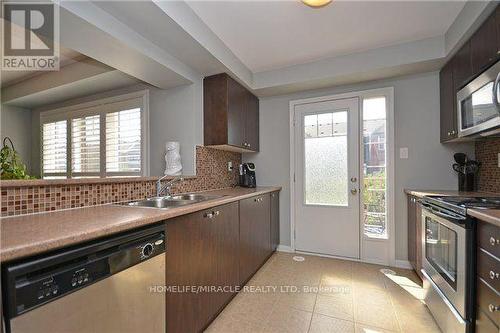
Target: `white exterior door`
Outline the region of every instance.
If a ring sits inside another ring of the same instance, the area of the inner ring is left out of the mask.
[[[295,105],[294,109],[295,187],[295,198],[294,202],[295,218],[295,250],[342,257],[359,258],[359,211],[360,207],[359,180],[359,98],[350,98]]]

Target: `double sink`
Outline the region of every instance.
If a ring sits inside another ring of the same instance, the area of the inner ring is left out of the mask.
[[[143,200],[134,201],[123,203],[119,204],[133,207],[145,207],[163,209],[177,208],[178,207],[189,205],[206,201],[216,199],[223,197],[222,195],[216,195],[194,194],[184,194],[180,195],[147,198]]]

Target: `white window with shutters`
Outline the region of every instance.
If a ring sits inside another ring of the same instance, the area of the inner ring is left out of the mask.
[[[149,174],[148,165],[148,94],[146,90],[136,93],[120,96],[41,113],[41,161],[43,178],[70,178],[103,177],[145,176]]]

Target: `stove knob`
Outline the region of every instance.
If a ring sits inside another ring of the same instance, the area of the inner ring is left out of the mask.
[[[142,249],[142,254],[144,257],[148,257],[152,254],[153,250],[154,249],[152,244],[148,243]]]

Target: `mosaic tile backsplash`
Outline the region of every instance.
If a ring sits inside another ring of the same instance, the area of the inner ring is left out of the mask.
[[[477,141],[475,145],[475,151],[476,159],[481,162],[481,167],[479,175],[479,191],[484,191],[489,192],[500,193],[500,169],[498,166],[498,155],[500,152],[500,138],[489,138],[481,141]]]
[[[28,214],[72,208],[104,204],[137,199],[154,196],[156,191],[155,180],[138,181],[129,182],[86,184],[48,185],[41,186],[1,187],[1,216],[8,216]],[[179,193],[203,191],[214,189],[230,188],[238,183],[238,166],[241,162],[241,154],[198,146],[196,151],[197,177],[187,178],[181,183],[176,184],[172,189],[172,193]],[[234,167],[233,171],[228,171],[227,164],[230,160]]]

